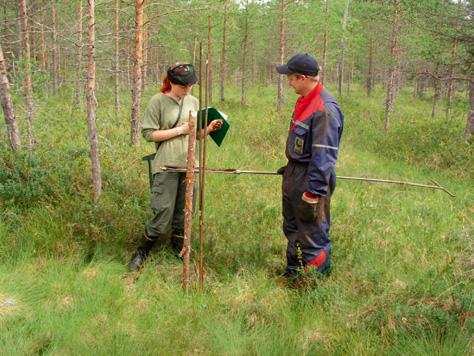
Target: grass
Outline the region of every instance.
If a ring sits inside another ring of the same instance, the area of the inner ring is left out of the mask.
[[[45,354],[57,355],[188,354],[224,355],[415,354],[467,355],[472,353],[473,226],[472,149],[462,138],[466,101],[459,97],[452,121],[447,123],[442,115],[430,119],[430,102],[404,93],[398,98],[389,133],[383,134],[383,92],[367,99],[360,91],[340,99],[347,118],[337,170],[340,175],[371,176],[427,182],[434,178],[456,194],[453,199],[438,191],[339,180],[332,204],[333,269],[330,278],[319,279],[316,288],[289,289],[276,283],[277,271],[284,267],[285,240],[281,230],[280,177],[208,175],[206,190],[206,291],[183,293],[180,284],[181,265],[166,246],[159,247],[139,274],[127,274],[126,264],[150,214],[146,168],[140,157],[152,151],[151,145],[129,146],[128,99],[125,95],[119,118],[113,116],[113,97],[106,87],[99,94],[98,124],[104,187],[99,205],[91,205],[90,170],[85,113],[71,106],[72,94],[64,90],[58,97],[46,96],[37,107],[35,132],[38,143],[33,154],[24,153],[14,156],[5,149],[1,150],[0,195],[0,348],[6,355]],[[292,95],[288,95],[285,115],[280,119],[273,108],[274,88],[250,89],[247,108],[240,108],[237,92],[230,91],[228,100],[219,107],[230,116],[232,128],[221,149],[209,143],[208,166],[273,171],[285,163],[284,146]],[[150,89],[144,95],[143,106],[154,90]]]

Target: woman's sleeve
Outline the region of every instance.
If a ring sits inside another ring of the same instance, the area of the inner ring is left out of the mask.
[[[153,97],[150,101],[144,115],[141,127],[141,132],[143,137],[149,142],[153,142],[152,136],[154,131],[161,128],[160,122],[161,114],[161,105],[159,100],[157,97]]]

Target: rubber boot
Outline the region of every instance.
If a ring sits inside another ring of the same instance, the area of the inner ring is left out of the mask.
[[[182,249],[184,240],[184,233],[182,232],[173,230],[171,234],[171,238],[170,240],[172,249],[174,253],[178,256]]]
[[[143,265],[146,258],[156,242],[156,238],[151,238],[144,234],[142,240],[139,245],[136,251],[128,265],[129,272],[134,272],[139,270]]]

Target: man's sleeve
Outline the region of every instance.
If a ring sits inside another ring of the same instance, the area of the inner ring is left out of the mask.
[[[151,99],[149,104],[145,112],[142,123],[141,128],[141,132],[143,137],[149,142],[153,141],[152,137],[153,131],[161,129],[160,122],[160,118],[161,108],[160,101],[155,97]]]
[[[306,190],[314,194],[318,194],[323,196],[327,195],[329,188],[329,182],[330,176],[336,162],[338,155],[340,131],[342,124],[339,112],[335,108],[331,108],[328,104],[324,113],[317,113],[316,116],[312,121],[312,148],[311,146],[312,156],[308,168],[308,177]]]

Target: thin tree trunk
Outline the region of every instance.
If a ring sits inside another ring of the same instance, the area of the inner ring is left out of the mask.
[[[44,31],[45,23],[45,6],[43,5],[41,9],[41,18],[40,37],[41,44],[40,59],[40,67],[42,71],[46,71],[46,48],[45,29]]]
[[[142,89],[145,89],[147,82],[148,61],[148,32],[144,27],[143,30],[143,35],[142,56]]]
[[[17,0],[15,4],[16,5],[17,15],[17,19],[16,24],[17,28],[18,40],[18,60],[20,63],[23,59],[22,46],[22,34],[21,13],[21,9]]]
[[[451,55],[451,62],[448,67],[449,69],[448,75],[447,90],[447,94],[446,115],[447,119],[451,119],[452,109],[453,87],[453,82],[452,78],[454,73],[454,64],[457,54],[457,49],[458,43],[457,38],[453,40]]]
[[[53,92],[56,93],[59,87],[58,80],[58,70],[57,66],[58,56],[57,41],[56,20],[56,7],[54,1],[51,3],[52,19],[52,37],[51,60],[51,74],[53,85]]]
[[[127,36],[126,49],[126,57],[125,55],[126,61],[125,65],[126,67],[126,81],[127,87],[130,87],[131,85],[131,66],[130,62],[131,54],[131,41],[129,37],[130,36]]]
[[[120,49],[119,34],[119,0],[115,0],[114,7],[114,25],[115,47],[115,66],[114,70],[115,82],[115,115],[117,118],[120,108],[120,99],[119,95],[120,83],[119,74],[120,76],[119,61],[119,53]]]
[[[19,149],[21,145],[19,132],[16,118],[13,104],[9,90],[9,84],[4,57],[2,49],[0,44],[0,94],[2,107],[5,119],[6,126],[11,148],[14,152]]]
[[[392,22],[391,49],[391,60],[387,83],[387,92],[385,104],[384,121],[384,128],[385,132],[388,132],[390,121],[391,114],[393,110],[393,106],[395,97],[396,76],[398,64],[398,52],[397,48],[398,44],[398,32],[400,12],[400,4],[399,0],[393,0],[393,8],[394,10]]]
[[[247,5],[245,9],[244,20],[244,26],[243,41],[242,62],[242,66],[241,87],[241,105],[244,106],[246,105],[245,91],[246,71],[246,59],[247,55],[248,35],[248,14]]]
[[[375,74],[373,57],[374,43],[373,37],[369,34],[368,53],[368,68],[366,84],[367,95],[370,97],[372,95],[374,79]]]
[[[27,114],[27,134],[28,144],[30,148],[33,146],[33,104],[31,75],[30,52],[30,48],[28,28],[28,24],[26,8],[26,0],[18,0],[18,5],[20,13],[20,20],[22,36],[23,57],[25,64],[25,70],[24,89],[24,93],[26,98]]]
[[[432,118],[436,115],[437,107],[439,100],[441,96],[441,81],[436,78],[434,78],[434,94],[433,99],[431,116]],[[438,76],[439,66],[439,64],[436,64],[435,73],[436,76]]]
[[[350,96],[351,89],[351,85],[353,80],[354,74],[354,61],[352,61],[349,68],[349,77],[347,81],[347,85],[346,88],[347,92],[347,96]]]
[[[472,139],[474,135],[474,82],[472,79],[469,83],[469,97],[470,107],[469,111],[467,115],[466,132],[467,135],[469,140],[473,140]]]
[[[280,0],[280,52],[279,63],[281,66],[284,62],[285,56],[285,46],[286,42],[285,38],[286,34],[285,35],[286,30],[285,15],[286,6],[285,0]],[[283,83],[283,76],[278,75],[278,82],[277,105],[277,110],[280,114],[282,109],[284,100]]]
[[[220,100],[223,101],[225,100],[225,88],[226,66],[226,60],[227,38],[227,18],[228,2],[226,1],[224,5],[223,31],[223,37],[221,57],[220,70]]]
[[[101,169],[99,155],[99,149],[96,125],[96,114],[95,83],[96,68],[95,59],[95,29],[94,0],[88,0],[88,69],[87,92],[88,129],[89,142],[91,151],[90,151],[92,166],[93,190],[93,199],[94,203],[97,203],[100,197],[102,184],[101,179]]]
[[[37,58],[36,47],[36,27],[34,21],[30,20],[30,24],[29,28],[31,39],[30,37],[31,45],[31,57],[33,60],[33,62],[36,62]],[[35,13],[35,11],[34,0],[31,0],[31,13]]]
[[[144,4],[145,0],[136,0],[135,7],[135,47],[134,54],[133,79],[132,107],[131,128],[131,141],[133,145],[138,145],[139,141],[139,124],[140,106],[140,102],[142,83],[141,71],[142,63],[143,20],[144,12]]]
[[[254,39],[253,48],[253,55],[252,74],[252,85],[255,86],[257,82],[257,55],[256,44]],[[255,36],[255,38],[256,40],[257,36]]]
[[[342,88],[344,77],[344,68],[345,62],[344,64],[345,58],[345,38],[344,40],[349,14],[349,6],[350,0],[346,0],[343,20],[342,27],[342,31],[340,43],[340,53],[338,67],[338,93],[340,98],[342,95]]]
[[[76,93],[75,100],[76,104],[80,105],[81,103],[83,85],[82,82],[82,51],[83,41],[82,37],[83,27],[82,23],[83,19],[83,4],[82,0],[79,0],[78,15],[77,29],[77,33],[78,37],[76,58],[77,62],[77,73],[76,80],[77,78],[76,89]]]
[[[322,70],[320,75],[321,79],[321,83],[324,83],[327,75],[329,72],[327,68],[328,48],[328,11],[329,1],[331,0],[327,0],[325,1],[324,12],[324,20],[325,24],[324,27],[323,44],[322,65]]]
[[[183,258],[183,262],[182,285],[183,289],[187,291],[189,286],[189,270],[191,246],[192,215],[193,209],[193,192],[195,176],[194,170],[195,160],[196,123],[196,119],[190,112],[189,117],[189,122],[190,132],[188,142],[187,164],[187,168],[185,182],[185,207],[184,211],[185,215],[184,220],[184,235],[183,248],[180,254]]]

